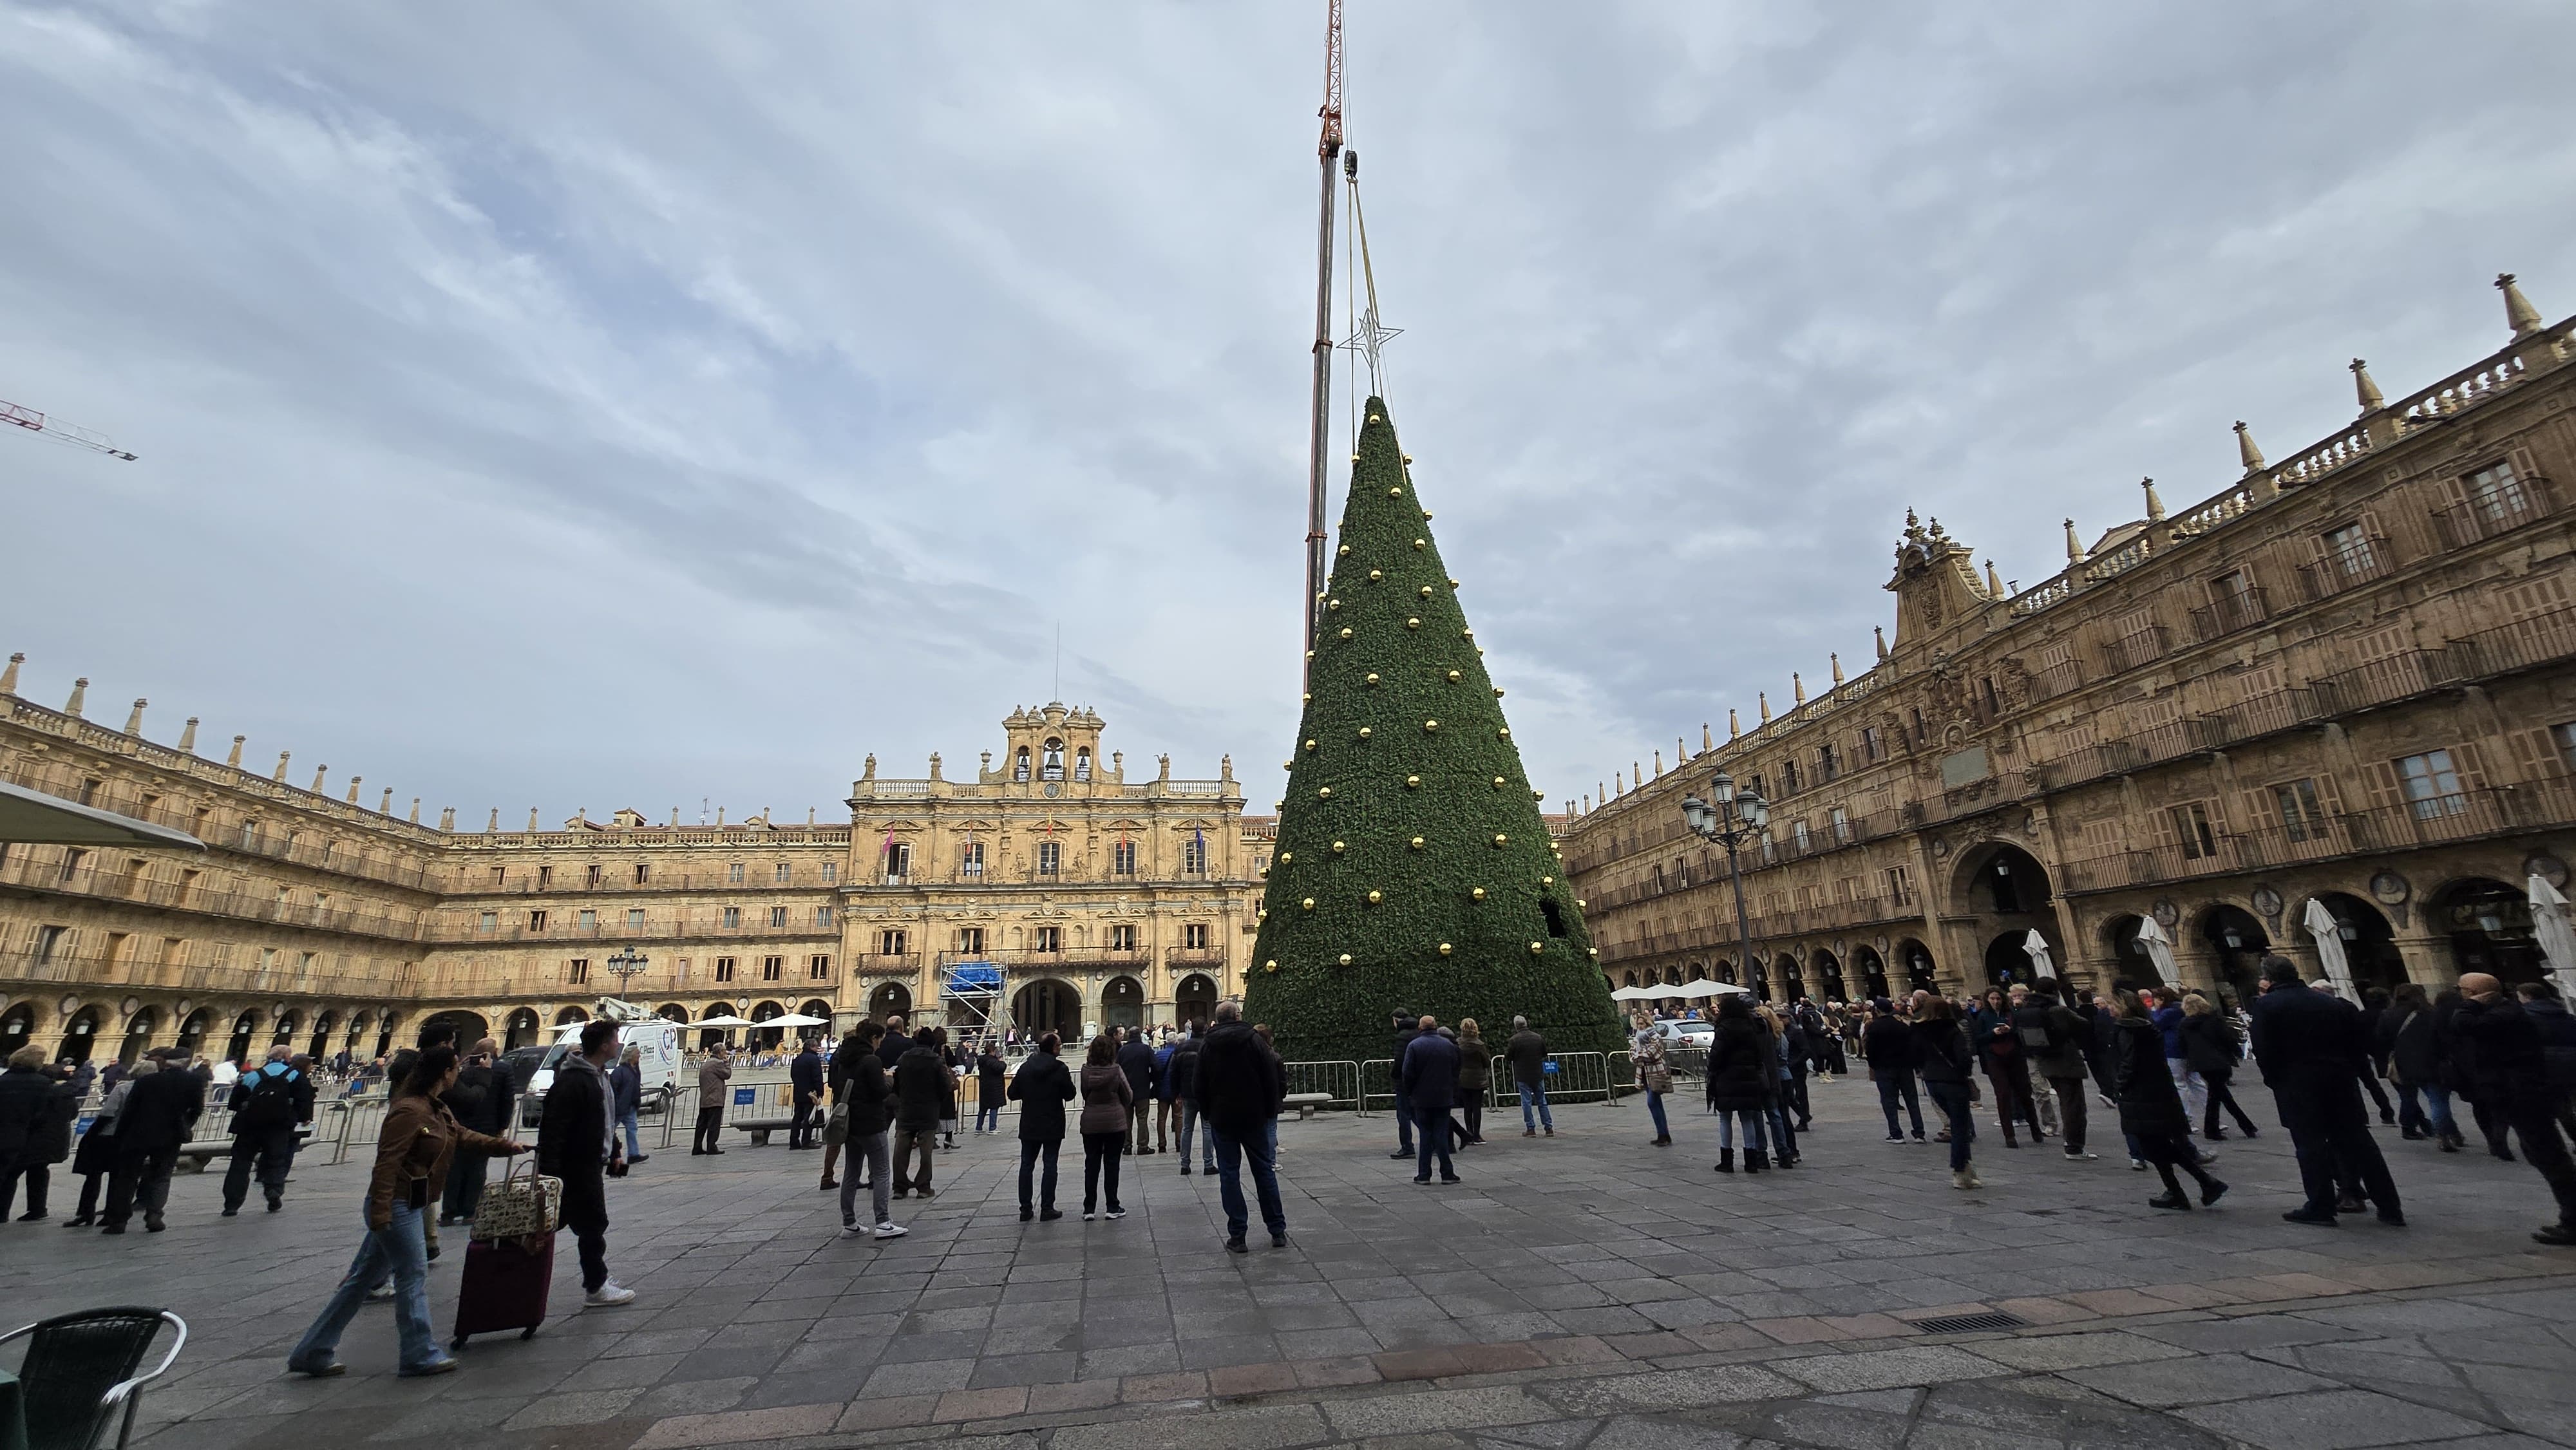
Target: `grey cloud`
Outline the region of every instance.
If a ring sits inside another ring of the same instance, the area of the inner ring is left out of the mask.
[[[114,432],[147,456],[132,466],[31,446],[0,450],[12,582],[0,628],[44,682],[82,672],[442,801],[578,806],[830,803],[861,757],[972,759],[1005,709],[1048,692],[1053,628],[1065,628],[1065,693],[1111,715],[1113,746],[1201,771],[1229,750],[1259,801],[1293,714],[1318,19],[1307,7],[980,10],[772,5],[753,18],[667,6],[273,8],[0,5],[0,302],[0,393]],[[1557,799],[1790,678],[1865,660],[1893,530],[1915,503],[2029,584],[2057,567],[2059,517],[2094,531],[2133,514],[2142,473],[2177,507],[2233,475],[2228,420],[2246,416],[2277,456],[2346,417],[2342,361],[2362,353],[2391,389],[2425,381],[2501,340],[2487,275],[2518,269],[2545,310],[2576,300],[2575,162],[2562,101],[2511,71],[2576,39],[2564,7],[1956,6],[1850,15],[1826,7],[1460,3],[1352,6],[1352,139],[1363,153],[1395,408],[1536,779]]]

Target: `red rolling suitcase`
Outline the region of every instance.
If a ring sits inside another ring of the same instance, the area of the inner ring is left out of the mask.
[[[554,1235],[536,1238],[533,1252],[525,1239],[475,1240],[468,1244],[459,1293],[452,1349],[464,1349],[469,1335],[519,1329],[522,1339],[532,1337],[546,1317],[554,1255]]]

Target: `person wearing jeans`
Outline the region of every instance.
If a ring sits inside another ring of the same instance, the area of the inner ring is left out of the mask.
[[[1889,1143],[1904,1141],[1897,1114],[1900,1098],[1911,1120],[1912,1138],[1919,1143],[1925,1136],[1922,1112],[1915,1085],[1914,1048],[1909,1027],[1897,1014],[1890,999],[1876,998],[1870,1006],[1868,1020],[1862,1032],[1860,1050],[1876,1088],[1887,1122]]]
[[[885,1034],[882,1025],[864,1019],[845,1039],[833,1065],[841,1093],[838,1109],[843,1112],[849,1167],[837,1183],[843,1232],[854,1235],[868,1232],[871,1223],[880,1237],[895,1237],[903,1231],[890,1219],[891,1159],[887,1102],[889,1082],[876,1052]],[[864,1223],[856,1217],[856,1195],[863,1186],[871,1189],[873,1217]]]
[[[1654,1030],[1652,1021],[1644,1012],[1636,1014],[1631,1053],[1636,1080],[1645,1092],[1648,1109],[1656,1131],[1654,1146],[1669,1146],[1672,1141],[1663,1100],[1671,1085],[1671,1075],[1665,1059],[1666,1051],[1662,1036]]]
[[[1042,1034],[1035,1049],[1012,1076],[1007,1091],[1008,1098],[1021,1104],[1018,1135],[1021,1151],[1018,1180],[1020,1220],[1027,1221],[1037,1216],[1050,1221],[1063,1217],[1055,1206],[1059,1153],[1066,1130],[1064,1104],[1077,1096],[1076,1082],[1057,1055],[1062,1041],[1055,1032]],[[1042,1181],[1032,1184],[1042,1162]]]
[[[1524,1137],[1538,1136],[1541,1128],[1551,1137],[1553,1130],[1545,1088],[1545,1075],[1549,1055],[1544,1036],[1529,1027],[1526,1017],[1514,1016],[1514,1034],[1507,1044],[1505,1055],[1512,1069],[1524,1118]]]
[[[610,1082],[614,1093],[617,1122],[625,1137],[627,1161],[631,1164],[643,1162],[649,1156],[640,1148],[639,1121],[641,1095],[640,1048],[629,1046],[623,1050],[617,1065],[610,1071]]]
[[[1269,1135],[1285,1095],[1285,1073],[1277,1056],[1241,1017],[1241,1004],[1227,1000],[1215,1009],[1215,1025],[1204,1041],[1193,1086],[1216,1147],[1221,1204],[1227,1217],[1227,1251],[1247,1253],[1248,1211],[1239,1179],[1242,1165],[1248,1158],[1263,1218],[1275,1248],[1287,1244],[1287,1226],[1275,1168],[1275,1152]]]
[[[1179,1172],[1186,1177],[1192,1172],[1194,1136],[1198,1143],[1205,1174],[1216,1174],[1216,1154],[1213,1133],[1204,1127],[1195,1095],[1196,1074],[1204,1041],[1204,1026],[1193,1021],[1185,1038],[1174,1048],[1162,1071],[1168,1091],[1172,1094],[1177,1127],[1177,1149],[1180,1159]]]
[[[464,1130],[439,1098],[453,1085],[460,1063],[453,1046],[439,1045],[421,1050],[385,1117],[363,1208],[365,1234],[349,1269],[329,1301],[288,1356],[289,1371],[319,1377],[345,1373],[334,1352],[341,1335],[371,1294],[389,1279],[394,1283],[400,1372],[408,1377],[452,1371],[458,1362],[438,1351],[426,1294],[427,1251],[425,1215],[444,1190],[442,1173],[455,1147],[461,1144],[501,1155],[524,1151],[523,1144]]]

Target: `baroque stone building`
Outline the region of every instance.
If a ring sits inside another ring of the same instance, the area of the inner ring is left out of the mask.
[[[481,832],[396,815],[389,791],[370,808],[355,776],[335,798],[324,766],[306,787],[290,783],[288,755],[267,775],[243,768],[240,736],[221,764],[198,754],[194,719],[174,747],[145,739],[140,700],[121,731],[84,718],[85,679],[59,711],[19,696],[20,656],[0,676],[0,779],[189,832],[207,847],[199,852],[0,846],[0,1054],[30,1040],[75,1056],[127,1056],[170,1042],[236,1057],[281,1041],[315,1053],[378,1053],[434,1014],[520,1045],[618,995],[678,1020],[909,1011],[922,1020],[1055,1027],[1185,1020],[1240,988],[1239,937],[1268,851],[1269,821],[1245,818],[1229,761],[1216,780],[1127,779],[1119,753],[1102,754],[1100,717],[1055,703],[1009,716],[1003,761],[969,782],[945,780],[934,755],[927,780],[879,780],[873,756],[850,794],[848,823],[654,824],[635,811],[504,832],[495,811]]]
[[[2029,978],[2032,931],[2075,983],[2158,980],[2162,953],[2183,983],[2250,993],[2261,952],[2280,949],[2318,973],[2315,929],[2332,932],[2365,987],[2493,969],[2515,980],[2541,971],[2524,884],[2534,874],[2563,886],[2576,837],[2576,519],[2561,496],[2576,470],[2576,326],[2546,326],[2508,277],[2500,279],[2512,337],[2500,352],[2392,403],[2356,359],[2357,419],[2283,463],[2270,464],[2238,423],[2242,476],[2206,501],[2169,514],[2149,480],[2144,515],[2083,547],[2069,520],[2067,569],[2030,589],[2010,590],[1961,542],[1909,515],[1891,579],[1896,633],[1872,667],[1807,698],[1715,743],[1590,807],[1564,846],[1615,987],[1725,978],[1778,995],[1848,996]],[[1725,855],[1685,830],[1679,801],[1722,769],[1772,801],[1772,827],[1741,864],[1752,946],[1739,939]]]

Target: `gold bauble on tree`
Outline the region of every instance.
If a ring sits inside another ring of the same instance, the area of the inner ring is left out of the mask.
[[[1438,955],[1445,957],[1452,954],[1453,949],[1451,944],[1445,941],[1438,944],[1437,951]]]
[[[1370,905],[1382,904],[1383,896],[1381,892],[1376,890],[1372,890],[1367,893],[1366,899]]]

